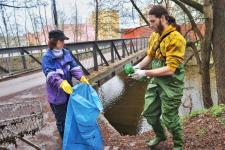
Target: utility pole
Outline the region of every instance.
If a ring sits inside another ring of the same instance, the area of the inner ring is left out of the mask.
[[[52,11],[53,19],[55,27],[53,28],[58,29],[58,24],[57,13],[56,4],[55,0],[52,0]]]

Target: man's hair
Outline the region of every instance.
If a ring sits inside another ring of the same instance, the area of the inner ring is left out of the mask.
[[[159,18],[164,15],[164,16],[168,16],[169,14],[167,10],[167,9],[160,5],[155,5],[150,9],[149,14],[150,15],[154,15],[158,18]]]
[[[176,24],[176,20],[173,16],[169,15],[169,14],[166,8],[160,5],[154,5],[149,12],[149,15],[153,15],[158,18],[162,18],[160,17],[165,16],[165,18],[168,22],[169,24],[175,26],[179,32],[180,30],[180,29],[179,25]]]

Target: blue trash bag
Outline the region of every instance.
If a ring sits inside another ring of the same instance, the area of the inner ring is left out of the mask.
[[[101,134],[100,129],[98,125],[97,119],[100,113],[103,109],[102,105],[96,92],[91,86],[87,84],[79,83],[73,87],[74,93],[70,95],[70,97],[67,108],[67,112],[66,116],[64,133],[63,144],[63,150],[102,150],[103,148],[103,143]]]

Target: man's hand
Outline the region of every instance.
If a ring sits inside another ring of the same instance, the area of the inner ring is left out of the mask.
[[[72,94],[73,92],[73,90],[71,86],[68,82],[67,80],[63,80],[61,84],[60,85],[60,86],[63,90],[65,92],[68,94]]]
[[[141,78],[146,76],[146,70],[136,70],[132,75],[131,73],[131,78],[138,80],[141,79]]]
[[[141,68],[142,67],[138,64],[132,67],[134,68],[132,69],[136,70],[140,70]]]

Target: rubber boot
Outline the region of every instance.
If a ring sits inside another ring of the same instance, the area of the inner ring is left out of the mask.
[[[160,143],[161,141],[165,141],[167,139],[165,135],[165,127],[162,125],[161,120],[159,120],[153,125],[152,126],[152,127],[156,135],[156,137],[149,141],[148,145],[151,147],[154,147]]]
[[[157,137],[156,135],[156,137],[149,141],[148,146],[150,147],[154,147],[158,145],[161,141],[165,141],[166,139],[165,135],[164,137]]]

